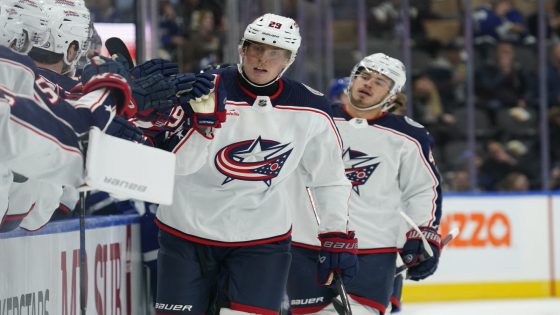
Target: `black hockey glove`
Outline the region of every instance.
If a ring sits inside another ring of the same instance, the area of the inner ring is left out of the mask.
[[[120,75],[129,81],[130,77],[128,68],[119,60],[117,61],[111,58],[106,57],[102,56],[94,56],[90,61],[84,68],[82,72],[81,79],[82,84],[88,81],[95,75],[106,73],[114,73]]]
[[[196,80],[195,75],[191,74],[181,74],[168,77],[164,77],[161,73],[157,73],[132,80],[131,84],[132,94],[136,104],[141,112],[151,109],[157,112],[165,112],[172,108],[176,103],[180,103],[180,99],[179,95],[184,92],[193,90],[193,85]]]
[[[334,273],[340,273],[341,278],[344,283],[348,283],[356,274],[358,269],[357,250],[357,240],[352,230],[348,234],[340,232],[323,233],[318,236],[321,243],[321,248],[318,260],[318,281],[325,286],[333,286]]]
[[[179,72],[178,64],[162,59],[152,59],[141,64],[131,69],[130,73],[132,77],[136,79],[147,76],[155,74],[160,74],[164,76],[169,76],[178,74]]]
[[[436,271],[442,246],[441,237],[435,229],[427,227],[419,227],[428,242],[433,252],[433,257],[430,257],[424,248],[422,239],[418,232],[413,229],[406,233],[407,240],[404,245],[401,253],[401,257],[404,263],[408,268],[407,278],[411,280],[418,281],[426,278],[431,275]]]

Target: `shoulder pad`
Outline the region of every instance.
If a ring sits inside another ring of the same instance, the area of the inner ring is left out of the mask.
[[[307,85],[302,83],[303,87],[304,86],[312,93],[319,96],[324,96],[324,94],[312,88]]]
[[[420,128],[424,128],[425,127],[421,124],[417,122],[411,118],[407,116],[404,116],[404,120],[410,125],[414,127]]]

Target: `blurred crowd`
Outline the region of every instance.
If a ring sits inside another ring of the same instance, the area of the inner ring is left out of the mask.
[[[444,190],[457,192],[471,191],[468,167],[468,159],[475,159],[478,172],[477,191],[521,191],[538,190],[542,188],[540,156],[537,46],[538,28],[537,1],[507,0],[473,0],[474,56],[475,131],[477,144],[475,152],[470,152],[467,145],[466,74],[467,65],[463,37],[463,14],[462,1],[454,0],[410,1],[409,13],[413,80],[408,85],[412,92],[409,113],[434,135],[438,148],[434,154],[444,178]],[[159,0],[160,57],[177,62],[183,72],[196,72],[209,66],[223,63],[226,29],[225,0]],[[560,0],[547,0],[545,4],[548,48],[547,89],[549,102],[548,125],[551,139],[560,137],[560,19]],[[395,49],[395,40],[401,38],[403,30],[401,1],[397,0],[366,0],[368,53],[386,49]],[[332,0],[334,21],[333,30],[335,49],[343,47],[343,41],[356,36],[355,31],[348,32],[346,25],[355,26],[355,6],[345,1]],[[95,22],[120,22],[131,18],[133,10],[129,0],[102,0],[89,3]],[[550,141],[550,189],[560,189],[560,147]],[[298,1],[287,0],[282,2],[283,10],[293,13]],[[335,79],[349,75],[336,69],[349,69],[335,66]],[[355,62],[341,59],[335,52],[335,63]],[[301,0],[313,4],[316,0]],[[357,43],[350,48],[357,51]]]

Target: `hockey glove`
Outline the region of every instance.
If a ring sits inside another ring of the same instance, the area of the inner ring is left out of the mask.
[[[119,59],[115,60],[114,59],[102,56],[94,56],[89,63],[84,68],[81,76],[81,80],[84,85],[88,81],[94,76],[99,74],[108,73],[113,73],[118,74],[122,76],[128,80],[130,79],[129,71],[123,63]]]
[[[333,281],[335,272],[340,274],[341,279],[345,283],[349,282],[356,274],[358,269],[357,250],[357,240],[354,236],[354,231],[348,233],[334,232],[319,234],[319,239],[321,243],[321,248],[318,261],[318,280],[322,285],[329,286],[334,285]]]
[[[417,231],[411,229],[406,235],[407,239],[403,247],[401,254],[402,259],[404,263],[408,268],[407,278],[411,280],[418,281],[426,278],[431,275],[436,271],[442,246],[441,237],[435,229],[427,227],[419,227],[428,242],[433,252],[433,257],[429,256],[424,248],[421,237]]]
[[[222,123],[226,120],[226,112],[225,107],[227,98],[225,88],[220,81],[220,76],[216,74],[201,73],[196,75],[196,80],[191,91],[188,94],[179,96],[181,105],[189,117],[189,125],[196,127],[209,127],[220,128]]]
[[[93,91],[106,88],[110,90],[110,94],[113,98],[111,100],[103,99],[103,105],[110,106],[116,106],[117,114],[130,117],[136,113],[137,109],[132,100],[131,90],[127,80],[127,77],[115,72],[103,72],[110,68],[117,72],[122,70],[122,65],[109,58],[94,56],[90,64],[87,65],[81,78],[83,87],[81,89],[83,94],[87,94]],[[91,106],[93,111],[102,106]],[[123,74],[127,74],[125,69]],[[96,104],[99,105],[99,100]]]
[[[125,119],[117,115],[112,121],[108,127],[106,133],[113,136],[123,139],[140,143],[144,143],[145,139],[142,131],[133,124],[129,122]]]
[[[164,76],[169,76],[178,74],[179,71],[178,64],[162,59],[152,59],[141,64],[131,69],[130,74],[136,79],[155,74],[160,74]]]
[[[187,91],[192,91],[195,80],[195,76],[192,74],[182,74],[165,78],[162,74],[158,73],[136,79],[131,82],[131,87],[133,96],[139,110],[140,111],[152,110],[158,112],[165,112],[172,108],[176,102],[180,102],[178,95]]]

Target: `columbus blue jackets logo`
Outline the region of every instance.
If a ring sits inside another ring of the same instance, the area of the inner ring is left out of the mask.
[[[352,188],[359,196],[360,192],[359,187],[365,184],[380,163],[370,162],[378,157],[371,157],[364,153],[349,148],[344,151],[343,155],[343,159],[345,164],[345,168],[346,176],[350,181],[352,185]]]
[[[218,151],[215,158],[215,164],[217,169],[227,177],[222,184],[225,184],[233,180],[254,181],[262,181],[269,187],[272,179],[277,177],[292,151],[288,144],[282,144],[272,140],[262,139],[259,136],[257,139],[241,141],[227,146]]]

